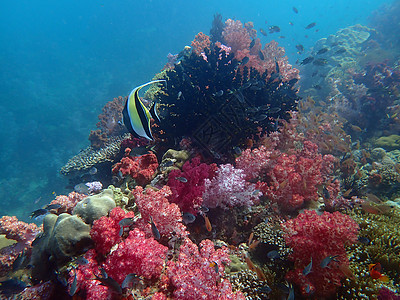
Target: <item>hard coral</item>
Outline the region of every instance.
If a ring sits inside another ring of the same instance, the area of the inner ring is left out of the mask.
[[[120,229],[119,221],[125,218],[135,217],[133,212],[124,213],[126,212],[122,209],[116,206],[110,213],[109,217],[104,216],[94,222],[92,228],[90,232],[91,237],[95,244],[95,248],[97,253],[104,255],[108,254],[114,245],[121,241],[121,236],[119,235]]]
[[[165,236],[170,237],[173,233],[182,237],[187,236],[186,228],[182,223],[181,211],[180,211],[178,206],[174,203],[169,203],[167,198],[171,196],[172,192],[168,186],[164,186],[161,190],[155,191],[151,189],[147,189],[143,194],[143,187],[138,187],[131,192],[135,198],[135,202],[138,207],[142,217],[142,219],[138,220],[138,227],[148,235],[146,236],[152,236],[152,231],[149,222],[151,217],[158,228],[161,236]]]
[[[178,260],[168,262],[167,274],[170,278],[172,284],[175,288],[173,295],[175,299],[207,299],[211,300],[218,299],[245,299],[241,292],[233,293],[229,281],[221,276],[224,269],[224,265],[230,262],[227,249],[225,248],[215,250],[213,243],[209,240],[203,240],[200,244],[200,250],[190,239],[186,238],[180,248]]]
[[[220,207],[227,208],[238,206],[250,206],[257,202],[260,194],[254,195],[255,185],[246,182],[244,171],[240,169],[235,169],[231,164],[221,165],[216,172],[216,176],[212,179],[205,179],[205,191],[202,196],[203,200],[203,205],[210,208]]]
[[[346,253],[345,246],[352,244],[357,240],[358,224],[348,216],[337,212],[331,213],[325,212],[320,216],[314,211],[305,211],[296,218],[288,221],[282,224],[285,234],[286,243],[293,248],[293,253],[289,256],[295,263],[296,269],[288,272],[286,276],[287,280],[294,282],[299,286],[304,296],[308,295],[310,291],[314,291],[316,297],[327,297],[333,294],[337,287],[341,286],[341,281],[345,276],[341,269],[349,266],[349,261]],[[319,264],[329,256],[336,256],[327,267],[323,268]],[[310,262],[312,258],[312,272],[306,275],[302,272]]]
[[[130,148],[126,148],[126,156],[122,158],[120,162],[115,165],[112,170],[113,173],[118,173],[120,170],[123,176],[129,175],[135,180],[138,185],[145,185],[149,183],[153,177],[155,172],[158,168],[158,164],[157,157],[152,153],[147,154],[135,157],[129,156]]]
[[[123,242],[119,243],[117,249],[108,256],[105,263],[105,269],[110,277],[111,277],[121,284],[127,275],[134,272],[137,276],[142,276],[148,279],[154,279],[160,276],[168,248],[160,244],[152,238],[146,238],[145,233],[136,228],[130,232],[129,235]]]
[[[170,201],[177,204],[181,209],[184,212],[196,213],[196,209],[202,204],[202,195],[205,190],[205,179],[210,179],[214,177],[217,168],[216,164],[208,165],[204,163],[200,163],[200,157],[196,157],[190,162],[188,161],[183,165],[182,170],[173,170],[169,173],[168,184],[170,186],[172,193],[169,197]],[[181,182],[180,177],[186,178],[187,182]]]

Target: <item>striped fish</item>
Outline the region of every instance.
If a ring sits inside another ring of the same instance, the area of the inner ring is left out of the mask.
[[[155,108],[155,101],[149,110],[144,106],[139,97],[139,93],[140,89],[148,85],[159,82],[166,82],[166,80],[154,80],[139,86],[133,89],[128,98],[125,104],[123,111],[123,120],[125,125],[130,133],[137,137],[143,137],[150,140],[154,140],[154,139],[151,133],[150,124],[150,119],[152,118],[158,121],[160,121]]]

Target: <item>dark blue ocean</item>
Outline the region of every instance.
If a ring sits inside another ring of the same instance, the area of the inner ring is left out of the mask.
[[[214,13],[221,13],[224,19],[235,18],[243,22],[253,21],[256,30],[274,25],[280,26],[281,32],[275,35],[261,36],[263,44],[275,39],[284,47],[291,63],[306,57],[307,51],[319,39],[335,33],[338,29],[358,23],[368,25],[370,15],[385,2],[381,0],[297,1],[144,1],[123,0],[119,1],[62,1],[37,1],[3,0],[0,4],[0,144],[0,215],[14,215],[26,221],[31,211],[51,201],[55,194],[64,194],[70,191],[66,189],[67,180],[58,172],[68,159],[90,144],[87,137],[91,129],[96,129],[97,117],[105,103],[120,95],[125,96],[136,86],[150,80],[165,64],[168,53],[177,53],[190,43],[198,32],[209,33]],[[302,44],[306,50],[301,56],[296,53],[296,44]],[[312,30],[305,30],[306,25],[313,22],[317,24]],[[297,7],[297,14],[292,10]]]

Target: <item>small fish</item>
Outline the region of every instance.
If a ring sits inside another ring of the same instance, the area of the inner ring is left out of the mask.
[[[234,154],[237,155],[241,155],[242,151],[240,147],[234,146],[236,147],[232,147],[234,148],[232,149]]]
[[[254,47],[256,40],[254,39],[253,38],[250,44],[250,49]]]
[[[132,226],[130,225],[134,224],[134,222],[133,218],[125,218],[120,221],[119,220],[120,230],[119,235],[122,236],[124,231],[124,227]]]
[[[252,119],[253,121],[260,122],[266,119],[268,116],[267,114],[259,114],[257,115],[253,118]]]
[[[292,284],[289,284],[289,293],[287,299],[288,300],[294,300],[295,297],[294,292],[294,288]]]
[[[314,57],[308,57],[303,60],[302,61],[300,64],[301,65],[305,65],[312,62],[314,59]]]
[[[385,282],[389,282],[389,280],[388,276],[384,275],[381,273],[382,269],[380,262],[375,264],[370,264],[369,267],[369,271],[371,278],[381,280],[379,281]]]
[[[95,168],[94,166],[90,168],[88,172],[90,176],[91,174],[92,176],[96,174],[97,174],[98,171],[96,167]]]
[[[41,216],[43,216],[47,214],[48,214],[48,210],[46,209],[40,208],[42,209],[38,209],[34,211],[30,214],[30,218],[36,219]]]
[[[75,259],[74,258],[74,262],[80,265],[87,265],[89,262],[83,255],[81,256],[80,256]]]
[[[212,261],[209,266],[214,268],[216,274],[217,273],[218,275],[219,271],[219,267],[217,263],[218,262]]]
[[[224,92],[223,90],[220,90],[212,94],[214,97],[219,97],[223,96]]]
[[[193,214],[186,212],[184,212],[182,216],[182,217],[184,224],[189,224],[194,222],[196,218]]]
[[[377,204],[381,204],[382,202],[382,200],[378,197],[375,195],[371,193],[368,193],[366,194],[368,201],[373,202]]]
[[[256,190],[254,190],[252,194],[253,196],[257,196],[260,192],[259,188],[258,190],[257,188]]]
[[[42,198],[41,196],[39,197],[36,199],[35,198],[34,204],[38,204]]]
[[[205,225],[208,232],[211,232],[212,230],[212,226],[210,221],[207,215],[204,214],[203,216],[205,221]]]
[[[243,65],[247,64],[249,61],[249,57],[247,56],[243,58],[241,62]]]
[[[18,256],[15,260],[12,265],[12,271],[14,272],[20,269],[21,269],[22,266],[26,258],[25,248]]]
[[[312,270],[312,256],[311,259],[310,263],[306,266],[302,272],[304,276],[307,276]]]
[[[270,35],[272,33],[280,32],[280,27],[278,26],[272,25],[274,26],[270,26],[269,29],[269,31]]]
[[[267,36],[267,35],[266,31],[262,28],[259,29],[261,30],[259,30],[262,35]]]
[[[162,164],[161,166],[165,168],[167,168],[173,165],[174,165],[174,161],[170,160],[167,161],[163,163]]]
[[[324,185],[323,190],[323,197],[325,200],[330,199],[330,194],[326,187]]]
[[[135,273],[131,273],[127,275],[122,283],[121,288],[123,289],[132,287],[132,283],[135,283],[133,282],[138,281],[138,277]]]
[[[347,51],[345,48],[342,48],[333,53],[336,55],[337,54],[341,54]]]
[[[310,29],[314,27],[315,25],[316,27],[316,23],[314,22],[313,22],[309,24],[304,28],[306,29]]]
[[[273,107],[269,109],[269,114],[275,114],[281,111],[281,108],[277,107]]]
[[[299,44],[295,46],[299,53],[300,55],[304,50],[304,46],[301,44]]]
[[[122,294],[122,289],[118,282],[113,279],[114,278],[109,277],[103,268],[100,269],[100,270],[102,274],[102,277],[95,275],[96,279],[97,280],[101,282],[101,284],[109,287],[119,294]]]
[[[294,24],[294,23],[290,21],[289,24],[289,25],[293,26]]]
[[[323,48],[316,52],[318,53],[315,54],[320,55],[325,53],[330,50],[328,49],[330,48],[325,47]]]
[[[338,262],[338,260],[334,259],[340,255],[335,255],[331,256],[328,256],[321,261],[320,266],[322,268],[323,268],[327,267],[330,263],[332,261]]]
[[[265,58],[265,57],[262,51],[260,50],[258,54],[259,54],[259,58],[262,60],[266,59]]]
[[[296,7],[292,7],[292,9],[297,15],[298,13],[298,9]]]
[[[49,204],[45,206],[45,209],[50,210],[54,209],[56,210],[62,207],[60,203],[59,205],[58,203],[56,204]]]
[[[313,65],[320,66],[326,65],[328,61],[326,60],[328,59],[320,58],[319,59],[315,59],[313,62]]]
[[[257,289],[258,294],[259,293],[263,293],[268,294],[273,290],[267,285],[265,285]]]
[[[367,237],[359,236],[358,239],[359,242],[363,244],[367,245],[371,242],[370,241]]]
[[[199,209],[200,214],[203,214],[209,212],[209,208],[205,206],[201,206]]]
[[[187,178],[183,177],[175,177],[175,179],[183,183],[187,183],[188,182]]]
[[[271,250],[273,251],[269,251],[267,254],[267,257],[273,260],[278,259],[280,256],[279,252],[275,250]]]
[[[256,240],[252,242],[249,246],[249,251],[253,251],[260,243],[260,241],[258,240]]]
[[[74,296],[77,290],[77,277],[76,270],[75,270],[73,282],[72,282],[69,292],[69,294],[71,297]]]
[[[177,96],[177,100],[181,100],[180,99],[182,96],[182,91],[179,91]]]
[[[150,217],[150,221],[153,237],[157,240],[159,240],[161,237],[160,233],[153,220],[151,216]]]
[[[0,282],[0,294],[6,296],[5,300],[6,299],[11,299],[11,295],[20,293],[21,292],[27,287],[26,283],[15,278],[11,278]]]
[[[81,194],[89,194],[90,191],[88,186],[84,183],[81,183],[74,186],[74,191]]]
[[[131,226],[134,222],[133,218],[125,218],[121,220],[120,220],[118,224],[123,227]]]
[[[281,36],[283,35],[279,36],[280,39],[284,39],[285,37],[286,36]]]

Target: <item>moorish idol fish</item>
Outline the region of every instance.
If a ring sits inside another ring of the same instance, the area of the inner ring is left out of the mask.
[[[159,82],[166,82],[166,80],[154,80],[139,86],[133,89],[128,98],[125,104],[123,111],[123,121],[129,132],[136,137],[142,137],[146,138],[150,140],[154,140],[151,133],[150,124],[150,119],[152,118],[158,121],[160,121],[158,116],[156,112],[155,106],[156,102],[154,102],[149,111],[141,101],[139,97],[139,93],[140,89],[148,85]]]

